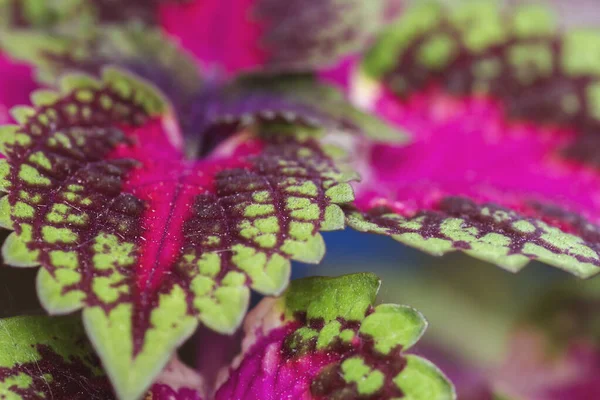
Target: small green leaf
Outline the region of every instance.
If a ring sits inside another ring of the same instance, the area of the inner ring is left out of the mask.
[[[415,310],[409,307],[399,306],[391,304],[383,304],[376,307],[373,313],[367,316],[362,323],[359,332],[366,335],[373,337],[374,341],[375,349],[383,354],[389,353],[392,348],[399,346],[406,350],[413,346],[420,338],[426,329],[426,323],[424,317]]]
[[[430,362],[420,357],[412,355],[407,355],[407,364],[404,370],[393,380],[403,392],[406,399],[413,400],[428,400],[432,399],[445,400],[456,399],[456,394],[454,389],[448,381],[444,379],[441,371]]]
[[[338,278],[330,278],[316,277],[293,281],[285,295],[285,306],[288,313],[292,315],[298,312],[307,312],[307,319],[323,319],[325,323],[340,317],[350,321],[362,320],[368,308],[373,304],[380,285],[379,279],[373,274],[346,275]]]

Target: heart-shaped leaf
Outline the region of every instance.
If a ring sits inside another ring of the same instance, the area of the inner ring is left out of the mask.
[[[272,70],[298,70],[307,71],[317,67],[335,64],[342,56],[359,51],[396,11],[400,2],[396,0],[374,0],[366,2],[361,0],[321,0],[308,3],[304,1],[254,0],[233,1],[229,0],[194,0],[188,3],[161,6],[161,23],[165,30],[179,39],[181,43],[203,62],[231,72],[252,69],[260,66]]]
[[[551,13],[539,6],[521,6],[504,14],[495,3],[483,1],[445,7],[431,3],[413,6],[371,50],[362,64],[363,79],[357,80],[356,92],[377,111],[412,134],[413,143],[405,147],[375,145],[368,152],[361,171],[365,179],[357,188],[357,209],[349,211],[349,223],[359,230],[387,234],[404,243],[437,255],[459,250],[514,271],[521,269],[530,259],[537,259],[585,278],[600,271],[600,176],[597,169],[598,135],[597,89],[600,73],[594,58],[600,35],[592,31],[558,31]]]
[[[452,386],[438,369],[422,358],[403,353],[420,339],[427,325],[421,314],[409,307],[386,304],[373,306],[380,283],[378,278],[371,274],[357,274],[334,278],[313,277],[292,282],[286,294],[278,299],[266,299],[249,314],[245,326],[245,336],[242,354],[235,360],[228,377],[216,394],[216,400],[234,399],[241,400],[259,399],[272,400],[285,398],[318,399],[391,399],[438,400],[455,398]]]
[[[174,349],[193,332],[199,321],[220,332],[232,332],[239,324],[247,307],[250,287],[264,294],[278,294],[286,287],[290,272],[290,259],[312,263],[321,260],[325,246],[318,230],[342,229],[345,216],[338,205],[354,199],[350,185],[345,182],[354,176],[340,172],[314,136],[295,137],[289,133],[270,132],[226,145],[204,160],[184,160],[183,145],[167,104],[152,88],[125,73],[105,68],[101,82],[84,75],[71,75],[62,80],[62,92],[43,91],[32,94],[35,107],[19,107],[12,112],[20,125],[1,127],[2,148],[7,158],[2,162],[3,189],[9,192],[0,202],[2,225],[16,230],[4,243],[3,254],[8,264],[25,267],[41,264],[37,283],[40,300],[49,313],[62,314],[82,308],[85,327],[120,397],[126,399],[139,397],[169,358]]]
[[[69,317],[17,317],[0,320],[0,397],[4,399],[18,400],[48,398],[76,400],[109,400],[115,398],[108,380],[103,372],[99,361],[86,338],[79,318]],[[155,400],[201,400],[200,394],[193,387],[179,387],[181,376],[187,376],[190,383],[196,383],[197,379],[189,379],[191,373],[177,361],[168,367],[170,376],[180,375],[170,383],[167,378],[152,386],[147,398]]]

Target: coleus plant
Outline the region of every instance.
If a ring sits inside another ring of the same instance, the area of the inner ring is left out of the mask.
[[[288,287],[292,260],[318,264],[326,248],[319,232],[344,228],[389,235],[403,243],[437,255],[458,250],[516,272],[533,258],[587,278],[599,268],[596,142],[597,90],[594,50],[600,36],[586,31],[563,32],[546,9],[531,6],[507,10],[485,1],[446,8],[438,4],[415,5],[401,11],[395,1],[330,0],[308,5],[300,2],[254,1],[183,1],[129,2],[120,13],[104,1],[4,2],[2,50],[36,68],[2,59],[2,99],[6,125],[0,128],[1,176],[0,225],[12,231],[1,250],[6,264],[18,267],[40,266],[36,285],[40,301],[51,316],[83,311],[79,317],[19,317],[1,322],[6,336],[0,342],[0,394],[8,398],[112,398],[165,398],[452,399],[455,391],[440,370],[420,357],[403,354],[425,330],[423,316],[408,307],[374,304],[379,279],[367,274],[295,281]],[[214,383],[205,381],[174,358],[175,349],[201,325],[220,333],[233,334],[244,320],[252,289],[269,297],[247,315],[242,352]],[[367,107],[374,115],[353,107],[333,82],[352,81],[347,91],[357,107]],[[363,55],[359,54],[385,25],[387,29]]]
[[[336,278],[307,278],[293,282],[281,298],[264,300],[247,317],[242,351],[230,367],[223,369],[218,387],[209,387],[178,361],[173,360],[146,394],[146,398],[161,400],[173,399],[190,400],[205,399],[216,389],[211,398],[218,399],[345,398],[377,398],[452,399],[452,387],[437,368],[425,359],[403,353],[418,340],[425,328],[425,319],[412,308],[387,304],[373,305],[379,285],[379,279],[371,274],[357,274]],[[76,399],[111,398],[111,388],[77,318],[69,317],[16,317],[1,322],[3,329],[0,375],[0,393],[8,398],[48,397]]]

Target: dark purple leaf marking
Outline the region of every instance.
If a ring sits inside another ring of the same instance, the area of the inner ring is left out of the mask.
[[[216,393],[216,400],[233,399],[242,400],[258,398],[269,399],[287,398],[314,399],[389,399],[416,396],[431,399],[453,399],[453,390],[440,372],[425,360],[402,353],[418,340],[425,327],[423,318],[411,308],[391,305],[372,306],[378,287],[378,279],[367,273],[336,278],[311,278],[293,282],[285,296],[277,300],[266,300],[249,314],[245,328],[246,332],[242,353],[234,363],[227,380]]]

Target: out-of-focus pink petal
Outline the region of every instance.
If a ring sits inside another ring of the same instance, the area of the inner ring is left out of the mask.
[[[596,398],[600,395],[600,385],[597,378],[600,371],[600,351],[596,345],[586,341],[573,341],[564,349],[553,354],[550,344],[542,333],[529,330],[523,330],[515,333],[509,344],[509,351],[502,365],[491,374],[490,380],[495,391],[500,394],[533,400],[584,400]]]
[[[9,111],[13,106],[28,103],[31,92],[38,87],[33,78],[33,69],[27,64],[15,61],[0,53],[0,124],[5,124],[11,121]]]
[[[218,68],[229,74],[242,70],[252,70],[258,67],[269,70],[302,71],[334,65],[345,56],[360,51],[373,36],[389,21],[390,17],[397,14],[401,0],[374,0],[367,2],[360,0],[350,0],[342,2],[331,0],[290,1],[270,0],[194,0],[188,3],[177,4],[167,3],[161,6],[161,23],[164,29],[178,39],[182,45],[196,55],[200,62],[211,69]]]
[[[266,59],[266,53],[260,46],[260,40],[262,33],[261,26],[252,18],[251,9],[256,0],[196,0],[188,3],[174,4],[166,4],[161,7],[160,12],[161,24],[166,31],[180,41],[181,45],[191,52],[207,67],[223,68],[228,74],[243,69],[252,69],[264,63]]]

